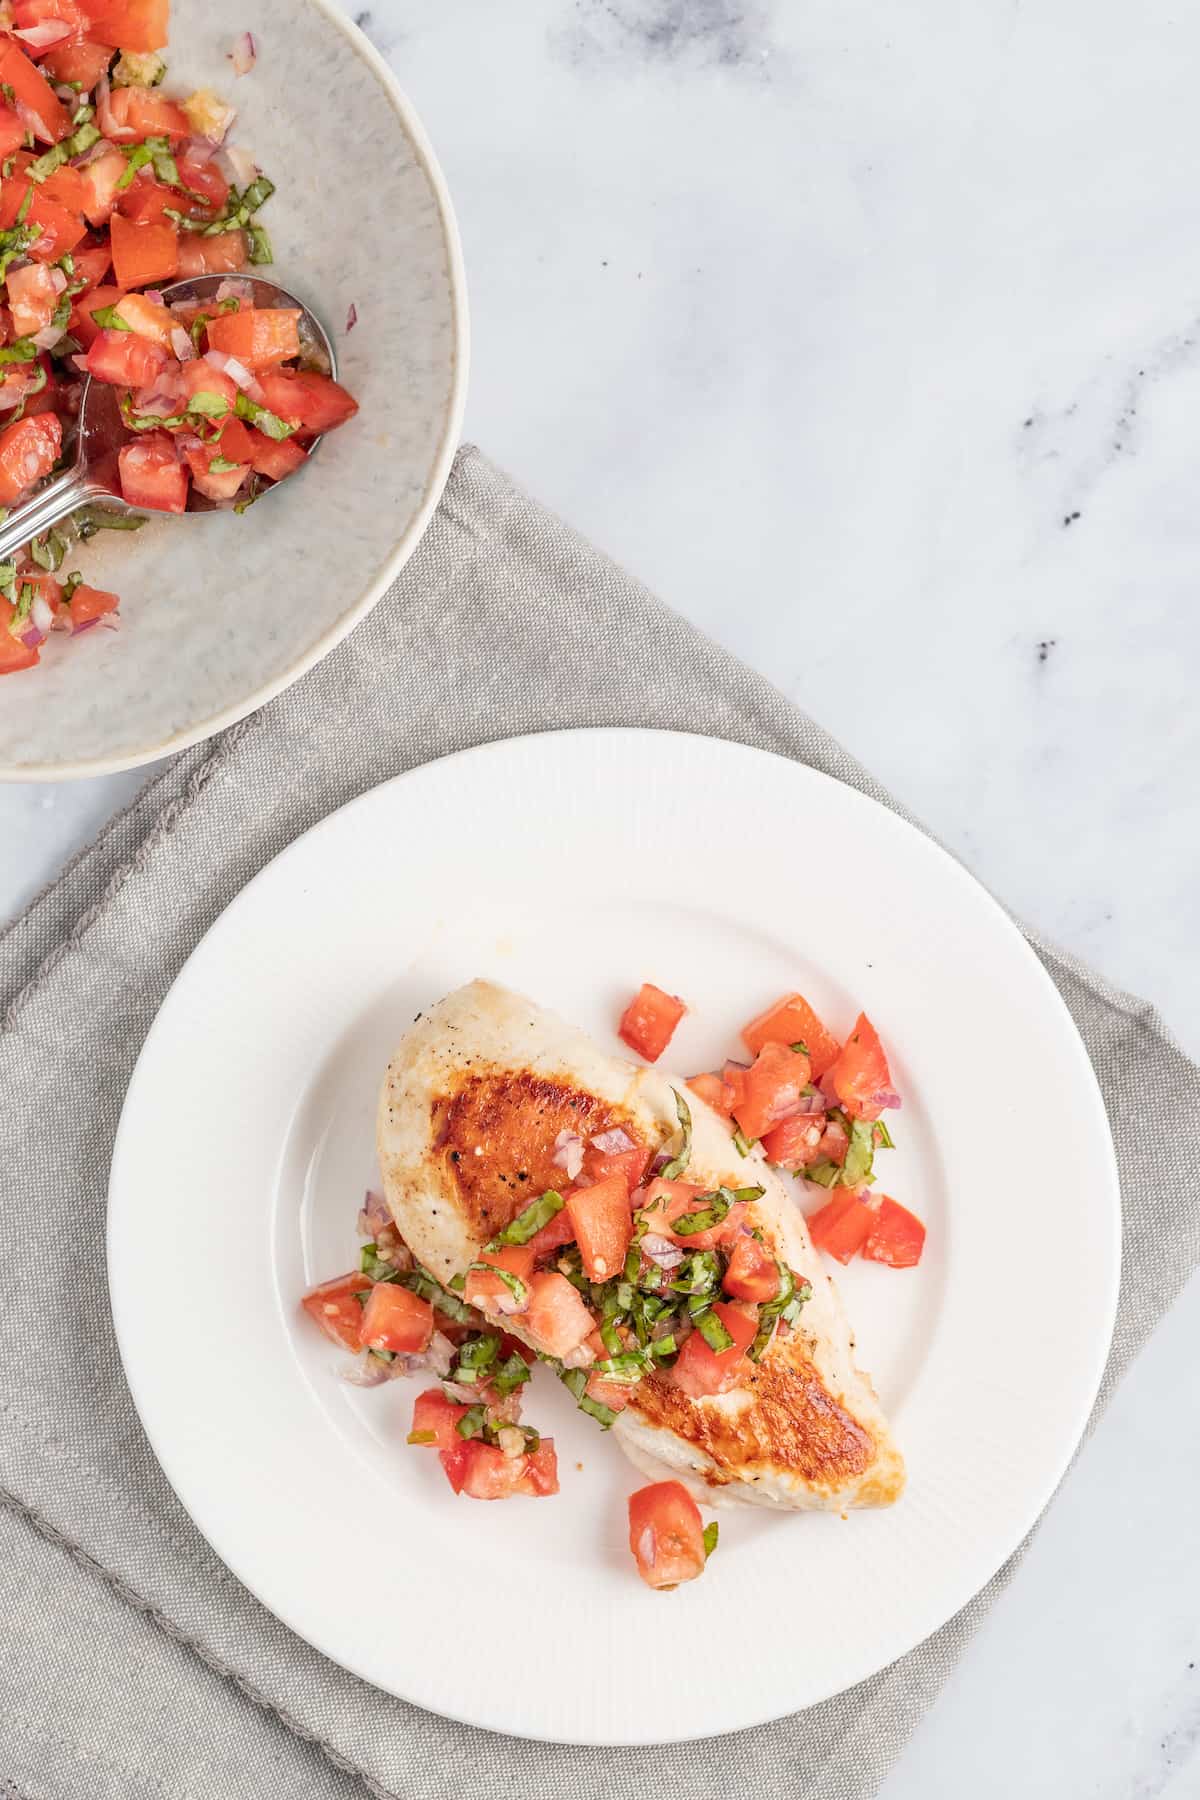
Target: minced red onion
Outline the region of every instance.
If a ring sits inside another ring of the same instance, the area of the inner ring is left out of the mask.
[[[210,145],[210,154],[215,154],[216,165],[224,178],[237,188],[242,189],[249,185],[259,173],[258,165],[251,153],[242,145],[234,144],[223,147],[214,153]]]
[[[347,334],[353,330],[357,322],[358,318],[357,308],[355,304],[351,303],[348,309],[345,330]]]
[[[63,42],[72,36],[73,29],[71,25],[60,20],[49,20],[27,28],[14,30],[13,35],[36,51],[49,49]]]
[[[111,103],[111,87],[107,76],[103,76],[97,84],[95,92],[96,110],[96,122],[104,137],[116,141],[127,141],[138,135],[134,129],[120,124],[113,113]]]
[[[474,1389],[463,1384],[445,1380],[443,1384],[443,1391],[446,1396],[461,1403],[472,1405],[477,1402],[478,1396]]]
[[[181,327],[177,326],[172,328],[170,335],[172,347],[180,363],[196,359],[196,349],[190,334]]]
[[[31,617],[36,628],[44,634],[49,633],[52,628],[54,620],[54,614],[48,602],[43,595],[39,592],[32,602],[31,611]]]
[[[339,1378],[349,1385],[362,1388],[372,1388],[387,1382],[390,1376],[390,1368],[378,1358],[365,1352],[347,1365],[343,1364],[339,1369]]]
[[[254,35],[248,31],[244,31],[237,38],[232,49],[228,54],[236,76],[240,77],[250,72],[255,65],[257,58],[257,45]]]
[[[554,1166],[564,1169],[570,1181],[574,1181],[582,1168],[584,1149],[582,1138],[568,1130],[562,1130],[557,1136],[551,1160]]]
[[[634,1142],[622,1128],[612,1128],[591,1137],[590,1144],[605,1154],[618,1154],[635,1149]]]
[[[68,284],[65,272],[59,268],[52,268],[49,272],[56,294],[60,294],[64,292]]]
[[[646,1233],[641,1240],[640,1247],[643,1253],[661,1269],[670,1270],[679,1266],[684,1258],[684,1251],[674,1242],[654,1233]]]
[[[359,1214],[361,1235],[374,1237],[383,1227],[393,1223],[391,1214],[383,1195],[377,1191],[368,1189],[365,1193],[363,1206]]]
[[[15,109],[21,122],[27,130],[33,133],[34,137],[45,142],[53,142],[52,138],[46,129],[39,116],[20,100],[17,99]]]
[[[427,1361],[433,1373],[440,1377],[446,1377],[455,1358],[455,1347],[447,1337],[439,1331],[434,1331],[426,1353]]]
[[[36,627],[31,625],[21,633],[21,641],[26,648],[39,648],[45,640],[45,634],[41,633]]]
[[[254,292],[252,284],[248,280],[225,277],[216,290],[215,298],[218,303],[227,299],[234,298],[253,306]]]
[[[33,335],[32,341],[38,349],[47,351],[53,348],[66,333],[66,328],[51,325],[43,328]]]
[[[186,142],[183,153],[186,160],[194,164],[206,164],[219,154],[210,140],[200,136],[192,136]]]
[[[563,1366],[568,1369],[587,1368],[596,1360],[594,1352],[585,1342],[565,1354],[561,1359]]]
[[[658,1175],[673,1159],[667,1152],[659,1152],[654,1158],[651,1165],[651,1175]]]
[[[143,291],[145,298],[153,304],[163,304],[163,298],[162,291],[156,288],[148,288]]]
[[[71,628],[71,635],[79,635],[95,627],[99,622],[98,618],[93,617],[77,624],[73,624]]]

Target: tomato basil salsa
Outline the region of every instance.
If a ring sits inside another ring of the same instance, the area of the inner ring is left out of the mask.
[[[434,1450],[453,1492],[477,1499],[552,1495],[559,1490],[553,1442],[520,1421],[523,1392],[536,1361],[547,1365],[601,1429],[612,1427],[643,1381],[665,1382],[695,1402],[751,1385],[771,1346],[797,1330],[813,1290],[771,1247],[757,1220],[762,1183],[710,1187],[692,1180],[693,1118],[687,1095],[675,1089],[676,1130],[652,1145],[625,1128],[608,1128],[587,1140],[564,1130],[547,1150],[564,1183],[533,1198],[447,1287],[414,1259],[381,1196],[369,1193],[358,1226],[367,1241],[357,1269],[310,1290],[301,1304],[329,1338],[357,1355],[350,1380],[370,1387],[402,1374],[429,1372],[439,1381],[417,1397],[408,1444]],[[876,1154],[895,1146],[881,1113],[900,1104],[877,1031],[861,1013],[843,1043],[834,1037],[802,996],[790,993],[747,1024],[741,1036],[754,1059],[690,1078],[688,1089],[727,1120],[734,1147],[745,1158],[759,1141],[769,1164],[800,1176],[829,1197],[806,1220],[814,1245],[845,1263],[855,1254],[901,1269],[920,1259],[926,1230],[918,1218],[892,1199],[874,1195]],[[629,1501],[630,1546],[641,1577],[654,1588],[672,1587],[699,1574],[716,1542],[716,1525],[705,1528],[695,1502],[677,1481],[640,1489]],[[646,983],[623,1014],[619,1033],[644,1058],[657,1060],[686,1009],[682,1000]]]
[[[258,305],[247,273],[272,262],[272,244],[259,215],[275,188],[244,148],[228,141],[236,109],[209,89],[170,98],[164,91],[169,0],[0,0],[0,509],[7,511],[70,461],[83,381],[89,376],[116,389],[122,427],[115,479],[129,506],[162,513],[216,507],[243,513],[266,488],[302,468],[314,438],[353,417],[357,402],[332,378],[321,350],[301,337],[298,311]],[[114,625],[119,596],[87,585],[78,571],[61,573],[73,546],[102,528],[137,529],[142,518],[96,506],[84,509],[0,566],[0,675],[34,667],[51,630],[77,634],[102,621]],[[212,303],[166,304],[159,289],[176,280],[203,275],[220,277]],[[256,47],[247,32],[229,52],[235,77],[253,67]]]

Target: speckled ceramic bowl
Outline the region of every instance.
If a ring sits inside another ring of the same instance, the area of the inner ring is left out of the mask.
[[[448,195],[421,126],[380,56],[328,0],[175,0],[167,91],[211,84],[240,109],[234,139],[248,147],[278,187],[263,215],[275,249],[277,279],[319,314],[335,345],[340,377],[361,402],[357,419],[323,440],[310,466],[246,513],[153,520],[135,535],[103,533],[71,555],[88,581],[122,595],[120,631],[97,630],[78,640],[52,633],[38,668],[0,680],[0,779],[69,778],[129,767],[195,742],[246,714],[289,685],[337,644],[380,596],[417,543],[441,492],[457,442],[465,391],[468,328],[461,254]],[[236,79],[226,52],[248,26],[258,38],[258,65]]]

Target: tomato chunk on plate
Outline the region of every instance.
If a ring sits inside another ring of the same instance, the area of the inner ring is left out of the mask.
[[[687,1338],[671,1372],[675,1385],[692,1399],[726,1392],[747,1377],[752,1367],[745,1354],[757,1334],[757,1317],[739,1305],[728,1302],[716,1302],[712,1309],[732,1338],[732,1346],[722,1351],[714,1351],[696,1329]]]
[[[529,1287],[535,1256],[532,1243],[521,1246],[505,1246],[496,1251],[482,1250],[477,1260],[496,1270],[506,1272],[513,1280],[505,1281],[502,1274],[492,1274],[486,1270],[470,1270],[466,1276],[463,1298],[468,1305],[509,1313],[524,1311],[528,1303]],[[514,1293],[514,1283],[519,1285]]]
[[[424,1390],[415,1400],[409,1444],[426,1444],[439,1450],[454,1450],[465,1441],[457,1433],[457,1423],[469,1410],[468,1405],[456,1403],[447,1398],[439,1387]]]
[[[366,1276],[355,1270],[316,1286],[302,1297],[302,1307],[332,1341],[354,1352],[360,1351],[363,1309],[356,1295],[370,1290],[371,1284]]]
[[[926,1228],[921,1220],[907,1209],[887,1196],[882,1195],[872,1228],[862,1247],[863,1257],[896,1268],[914,1267],[920,1262],[926,1236]]]
[[[745,1235],[735,1239],[722,1282],[723,1289],[732,1298],[759,1304],[774,1300],[780,1292],[780,1272],[775,1258],[753,1236]]]
[[[698,1506],[682,1484],[674,1480],[651,1484],[630,1495],[628,1502],[629,1542],[641,1579],[656,1590],[672,1589],[702,1574],[706,1560],[703,1525]]]
[[[818,1081],[840,1052],[840,1045],[804,997],[797,992],[782,997],[743,1027],[741,1035],[752,1055],[757,1055],[766,1043],[805,1044],[812,1064],[813,1078]]]
[[[87,371],[97,379],[114,385],[138,388],[152,386],[166,368],[169,358],[165,350],[134,330],[101,329],[87,352]]]
[[[592,1316],[577,1290],[563,1275],[553,1270],[532,1275],[529,1285],[529,1304],[520,1322],[540,1348],[556,1357],[565,1356],[584,1342],[594,1328]]]
[[[397,1283],[381,1282],[372,1287],[361,1320],[360,1338],[363,1347],[401,1354],[419,1354],[427,1348],[434,1330],[433,1309],[428,1302]]]
[[[78,632],[85,626],[117,610],[119,606],[119,597],[114,593],[80,583],[75,588],[66,609],[72,632]]]
[[[815,1213],[808,1217],[807,1222],[813,1244],[846,1265],[863,1246],[874,1222],[875,1209],[856,1193],[842,1190]]]
[[[285,308],[243,309],[211,318],[207,327],[207,338],[210,349],[232,356],[251,371],[268,369],[301,353],[298,331],[299,310]]]
[[[552,1438],[542,1440],[536,1452],[510,1457],[497,1447],[475,1439],[462,1441],[462,1447],[440,1452],[441,1461],[454,1489],[472,1498],[486,1500],[504,1499],[518,1494],[533,1497],[548,1496],[558,1492],[556,1455]]]
[[[607,1179],[585,1188],[574,1189],[567,1197],[567,1206],[582,1257],[584,1270],[589,1280],[603,1282],[616,1274],[623,1265],[632,1233],[629,1189],[622,1174],[618,1172]]]
[[[90,22],[88,35],[99,43],[144,54],[161,50],[167,45],[168,35],[169,0],[80,0],[82,10]]]
[[[293,372],[273,368],[263,370],[259,377],[267,407],[281,418],[295,423],[305,432],[319,434],[343,424],[358,412],[358,403],[348,391],[330,377],[315,371],[300,370]]]
[[[735,1087],[720,1074],[704,1073],[687,1078],[687,1087],[722,1116],[728,1118],[732,1112],[736,1093]]]
[[[649,1062],[655,1062],[665,1049],[686,1009],[682,1000],[649,983],[645,982],[624,1011],[617,1032],[623,1042]]]
[[[117,284],[126,290],[173,280],[179,268],[178,232],[169,220],[149,221],[130,220],[115,212],[110,221],[112,261]]]
[[[882,1111],[899,1104],[899,1097],[894,1093],[888,1062],[877,1032],[865,1014],[860,1014],[839,1056],[826,1072],[823,1083],[826,1090],[834,1093],[843,1109],[853,1117],[870,1120],[877,1119]]]
[[[771,1128],[799,1110],[805,1089],[811,1083],[811,1064],[808,1056],[779,1043],[766,1043],[759,1052],[752,1066],[743,1073],[742,1091],[734,1106],[734,1116],[745,1136],[751,1139],[762,1138]]]
[[[0,505],[9,506],[22,494],[49,472],[61,452],[62,438],[61,422],[54,413],[46,413],[21,419],[5,427],[0,433]]]

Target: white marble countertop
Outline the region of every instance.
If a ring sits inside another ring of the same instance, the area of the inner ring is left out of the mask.
[[[848,0],[529,0],[504,8],[457,0],[375,0],[359,20],[392,62],[433,136],[459,207],[471,285],[474,348],[468,433],[530,488],[825,722],[1009,904],[1117,981],[1155,999],[1186,1048],[1200,1054],[1200,708],[1195,704],[1200,553],[1200,232],[1196,227],[1200,16],[1167,0],[1040,0],[911,0],[905,8]],[[1200,1793],[1200,1440],[1196,1435],[1200,1284],[1193,1284],[1131,1376],[1068,1480],[1032,1553],[885,1785],[884,1800],[1169,1796]],[[144,779],[144,773],[64,787],[0,788],[0,917],[15,911]]]

